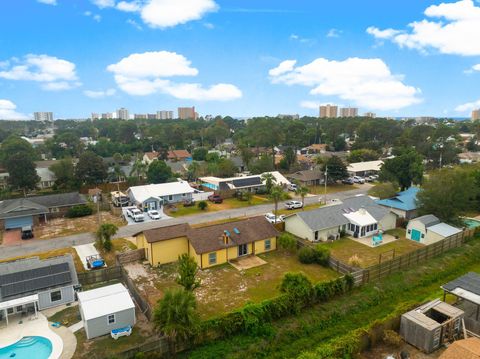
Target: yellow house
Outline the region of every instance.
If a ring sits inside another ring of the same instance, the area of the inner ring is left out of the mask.
[[[136,236],[137,246],[145,249],[145,256],[151,265],[155,266],[176,261],[179,255],[187,253],[196,260],[199,267],[203,269],[216,265],[225,263],[233,259],[248,255],[253,255],[276,250],[278,230],[263,217],[254,217],[237,221],[198,228],[192,228],[187,223],[143,231]]]

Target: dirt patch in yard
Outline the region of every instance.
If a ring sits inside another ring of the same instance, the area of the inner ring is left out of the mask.
[[[194,291],[197,298],[198,309],[202,318],[208,318],[241,307],[250,300],[256,302],[279,295],[279,286],[283,277],[286,272],[303,272],[315,283],[335,278],[339,275],[332,270],[315,264],[307,265],[300,263],[296,256],[280,251],[276,251],[258,256],[267,263],[257,267],[239,271],[228,263],[204,270],[199,270],[197,277],[201,282],[201,286]],[[125,267],[130,276],[144,296],[153,306],[162,298],[166,290],[180,287],[176,282],[177,272],[177,263],[163,265],[158,268],[152,268],[148,264],[130,263]]]
[[[57,237],[61,237],[75,234],[88,232],[92,233],[96,231],[98,227],[98,218],[96,214],[78,218],[57,218],[50,220],[46,223],[38,226],[34,228],[35,239],[49,239]],[[108,212],[101,212],[101,223],[112,223],[120,227],[126,225],[123,219]]]

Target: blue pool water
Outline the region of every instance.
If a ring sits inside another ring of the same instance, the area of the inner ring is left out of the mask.
[[[471,229],[480,226],[480,221],[475,219],[470,218],[466,218],[463,220],[467,227]]]
[[[38,336],[31,336],[23,338],[19,341],[9,346],[0,349],[0,359],[48,359],[52,351],[52,343],[47,338]]]

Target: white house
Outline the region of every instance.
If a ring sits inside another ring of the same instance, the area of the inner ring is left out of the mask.
[[[362,195],[348,198],[339,203],[308,211],[299,212],[289,216],[285,220],[285,230],[301,238],[314,242],[321,241],[325,241],[329,239],[338,239],[342,232],[355,237],[365,237],[377,234],[380,230],[384,231],[395,228],[396,222],[396,216],[387,209],[377,204],[368,196]]]
[[[120,283],[98,288],[78,293],[79,309],[87,337],[89,339],[108,334],[113,330],[128,327],[133,327],[136,321],[135,312],[135,305],[126,288]]]
[[[462,230],[442,222],[434,215],[426,215],[410,220],[407,226],[406,238],[411,240],[419,242],[423,244],[431,244],[451,236],[462,232]]]
[[[375,174],[379,172],[384,162],[381,160],[377,160],[373,161],[367,161],[363,162],[351,163],[347,166],[347,170],[350,175],[358,175],[362,176],[370,174]]]
[[[131,202],[145,211],[152,210],[158,210],[164,203],[176,203],[191,199],[195,189],[190,186],[188,182],[181,180],[175,182],[137,186],[130,187],[127,191],[127,194]]]

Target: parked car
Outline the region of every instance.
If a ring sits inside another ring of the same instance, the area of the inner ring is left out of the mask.
[[[354,182],[352,178],[346,178],[342,180],[342,182],[343,184],[352,185],[354,184]]]
[[[215,203],[219,204],[217,203],[222,203],[223,201],[222,197],[220,195],[216,194],[211,194],[213,195],[208,196],[208,200],[211,202]]]
[[[147,213],[150,218],[154,220],[159,220],[161,217],[160,213],[156,210],[149,210]]]
[[[144,221],[144,214],[137,208],[129,208],[127,211],[127,216],[131,217],[135,222],[140,222]]]
[[[285,218],[285,216],[284,215],[280,215],[275,218],[275,215],[272,213],[266,213],[265,216],[268,222],[272,223],[272,224],[284,222]]]
[[[288,186],[288,190],[290,191],[294,191],[293,192],[297,190],[298,188],[298,186],[296,184],[292,183]]]
[[[354,183],[363,184],[365,183],[365,179],[363,177],[357,176],[353,176],[352,179]]]
[[[25,226],[21,228],[21,236],[22,240],[25,240],[30,239],[34,237],[33,231],[31,226]]]
[[[285,208],[290,210],[294,209],[298,209],[303,207],[303,206],[302,202],[298,201],[287,201],[285,204]]]

